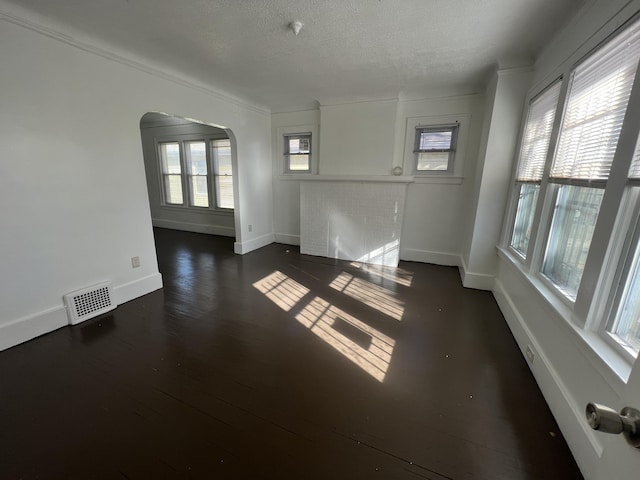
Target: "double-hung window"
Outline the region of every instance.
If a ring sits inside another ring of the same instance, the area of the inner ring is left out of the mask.
[[[459,127],[458,123],[453,125],[431,126],[420,126],[416,127],[414,147],[415,162],[414,163],[414,172],[417,174],[428,174],[439,173],[452,174],[455,155],[457,135]]]
[[[234,208],[233,184],[233,180],[231,156],[231,147],[230,140],[226,139],[222,140],[211,140],[211,147],[213,166],[214,184],[216,195],[216,205],[220,208]]]
[[[206,151],[206,145],[204,141],[190,141],[184,143],[185,147],[187,174],[187,179],[189,194],[190,195],[189,204],[198,207],[209,207],[209,200],[208,173]]]
[[[167,141],[159,141],[158,146],[160,171],[162,179],[162,186],[163,204],[169,206],[177,206],[196,209],[200,211],[215,209],[234,209],[233,190],[233,176],[231,162],[231,147],[229,139],[183,139]]]
[[[640,44],[637,39],[630,41],[629,34],[621,34],[598,50],[575,68],[571,75],[566,105],[558,140],[558,146],[549,176],[550,190],[556,201],[541,272],[570,300],[575,300],[583,273],[605,189],[618,143],[640,55]]]
[[[285,173],[311,173],[312,168],[311,157],[311,133],[301,133],[297,134],[284,134],[284,141]]]
[[[558,81],[535,98],[530,104],[522,140],[516,178],[515,194],[518,196],[514,221],[509,243],[510,247],[522,257],[526,259],[540,187],[549,147],[561,86],[562,82]]]
[[[521,260],[520,266],[535,287],[555,295],[561,302],[551,301],[566,318],[585,330],[600,333],[609,345],[630,359],[638,356],[640,349],[640,103],[631,99],[640,99],[640,82],[637,76],[640,60],[640,19],[636,19],[588,55],[563,76],[566,94],[562,94],[559,82],[547,88],[530,103],[515,179],[513,202],[504,245]],[[593,341],[594,350],[605,348],[601,342]],[[538,218],[540,224],[531,226]]]
[[[164,198],[164,203],[172,205],[182,205],[184,201],[182,183],[182,164],[180,150],[180,143],[176,142],[165,142],[160,144],[160,153]]]

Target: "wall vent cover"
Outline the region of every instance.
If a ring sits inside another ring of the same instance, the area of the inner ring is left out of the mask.
[[[115,309],[116,305],[113,301],[113,294],[110,282],[104,282],[99,284],[95,285],[69,293],[64,296],[64,300],[68,313],[69,323],[73,325]]]

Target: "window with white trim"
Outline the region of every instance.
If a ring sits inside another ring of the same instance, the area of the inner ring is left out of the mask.
[[[231,164],[231,147],[229,139],[220,139],[209,138],[196,140],[188,139],[183,139],[158,142],[159,162],[162,181],[163,205],[198,209],[202,211],[209,209],[233,209],[233,176]]]
[[[628,36],[623,34],[609,42],[576,67],[571,75],[565,110],[559,134],[557,151],[549,175],[550,186],[549,191],[555,198],[555,206],[541,272],[570,300],[575,300],[585,266],[605,189],[616,150],[634,80],[640,54],[640,42],[630,45]]]
[[[640,82],[635,82],[640,60],[640,21],[636,18],[586,56],[565,75],[563,80],[548,87],[530,103],[514,180],[511,212],[505,231],[504,244],[529,278],[543,280],[534,284],[554,295],[571,311],[571,319],[586,330],[600,332],[609,345],[630,359],[637,357],[640,350],[640,205]]]
[[[284,141],[285,173],[311,173],[312,168],[311,157],[311,147],[312,137],[311,133],[298,133],[294,134],[284,134]]]
[[[640,349],[640,140],[637,144],[627,179],[625,206],[631,212],[625,244],[627,248],[623,248],[618,264],[617,274],[614,279],[606,325],[604,330],[613,340],[618,345],[632,356],[637,356]],[[624,228],[625,224],[623,222],[619,227]]]
[[[414,172],[417,174],[423,174],[427,173],[432,174],[436,173],[452,174],[453,168],[459,124],[452,125],[428,126],[416,126],[414,146]]]
[[[211,156],[213,163],[214,188],[216,196],[216,205],[220,208],[234,209],[233,182],[231,144],[229,139],[211,140]]]
[[[530,103],[521,145],[516,178],[515,192],[517,199],[515,214],[509,245],[514,251],[524,259],[526,258],[533,224],[533,220],[545,164],[548,153],[552,130],[556,113],[561,85],[559,80],[535,98]]]

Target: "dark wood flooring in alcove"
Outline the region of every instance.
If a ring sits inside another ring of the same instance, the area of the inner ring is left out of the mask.
[[[234,256],[232,239],[159,229],[154,231],[164,289],[122,305],[108,315],[65,328],[0,353],[0,479],[350,479],[582,479],[563,438],[491,294],[462,288],[457,268],[402,262],[399,269],[377,269],[355,264],[299,255],[298,248],[274,244],[243,256]]]

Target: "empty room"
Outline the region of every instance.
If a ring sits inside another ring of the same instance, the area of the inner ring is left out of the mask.
[[[0,471],[1,479],[139,479],[162,478],[519,480],[550,479],[624,480],[637,478],[640,463],[640,179],[640,0],[0,0],[0,197],[2,201],[0,248]]]

